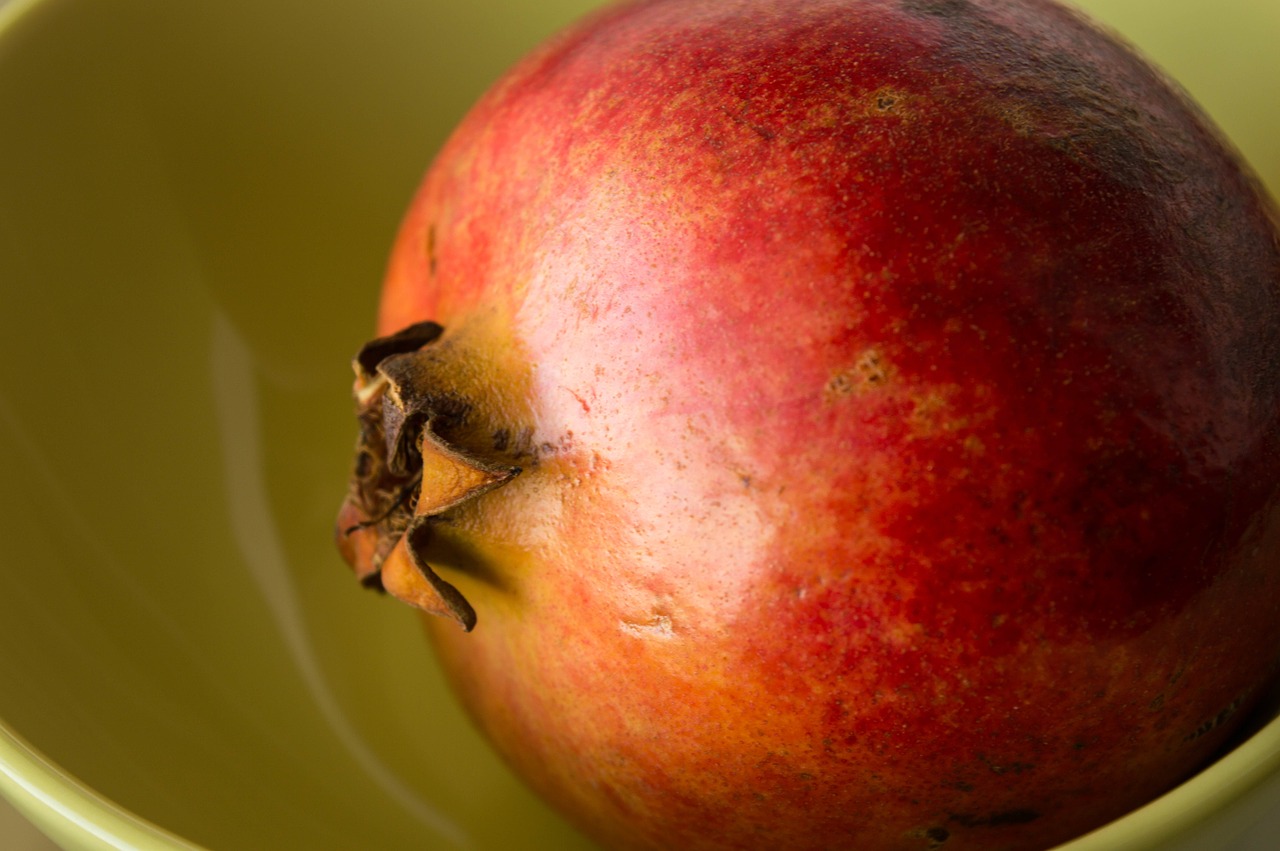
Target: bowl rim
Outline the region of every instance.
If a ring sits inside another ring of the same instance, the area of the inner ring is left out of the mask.
[[[1226,822],[1235,811],[1248,811],[1253,795],[1269,782],[1280,781],[1280,715],[1276,715],[1256,731],[1179,785],[1144,805],[1090,832],[1059,846],[1055,851],[1119,851],[1134,847],[1157,849],[1172,847],[1193,836],[1201,826]],[[1253,825],[1246,819],[1236,833],[1242,833]]]
[[[138,851],[204,851],[200,847],[142,818],[89,788],[45,756],[0,719],[0,794],[39,829],[54,840],[75,840],[73,847],[83,849],[134,849]]]
[[[1280,716],[1275,717],[1220,758],[1169,792],[1105,825],[1059,846],[1051,851],[1120,851],[1171,847],[1193,835],[1200,826],[1225,821],[1230,812],[1248,808],[1252,795],[1268,782],[1280,780]],[[0,795],[10,801],[16,809],[52,838],[74,838],[78,849],[135,849],[139,851],[207,851],[203,848],[145,819],[91,789],[52,761],[0,719]]]

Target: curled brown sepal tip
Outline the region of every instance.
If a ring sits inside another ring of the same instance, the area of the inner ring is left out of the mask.
[[[457,588],[440,577],[420,555],[430,535],[430,516],[417,516],[410,524],[401,540],[381,566],[380,575],[383,589],[398,599],[431,614],[454,619],[467,633],[473,629],[477,620],[475,610]]]

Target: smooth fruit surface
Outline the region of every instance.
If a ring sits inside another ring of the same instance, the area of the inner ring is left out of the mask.
[[[1049,847],[1124,813],[1184,778],[1215,751],[1276,669],[1280,635],[1280,250],[1274,209],[1194,107],[1128,50],[1060,6],[1033,0],[660,0],[613,7],[549,42],[493,87],[448,142],[408,212],[389,267],[379,321],[383,335],[428,319],[443,329],[364,366],[360,388],[386,397],[365,420],[366,448],[386,440],[388,458],[364,459],[406,488],[345,506],[339,534],[362,577],[439,614],[430,630],[464,704],[507,759],[544,795],[614,848],[1029,849]]]

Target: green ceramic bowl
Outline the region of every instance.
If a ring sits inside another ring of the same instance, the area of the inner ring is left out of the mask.
[[[347,360],[371,330],[379,277],[397,220],[431,154],[471,101],[521,52],[590,5],[592,0],[384,0],[319,4],[310,0],[0,0],[0,516],[0,792],[61,845],[75,849],[582,849],[590,846],[508,775],[449,700],[411,611],[359,589],[330,546],[330,525],[343,488],[352,440]],[[1222,0],[1207,8],[1192,0],[1115,0],[1090,6],[1139,41],[1210,106],[1273,187],[1280,184],[1279,8],[1270,0]],[[1189,783],[1135,814],[1069,846],[1072,851],[1263,848],[1280,827],[1280,723],[1272,723]]]

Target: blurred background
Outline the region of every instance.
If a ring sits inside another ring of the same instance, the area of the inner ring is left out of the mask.
[[[1273,197],[1280,195],[1280,49],[1280,3],[1275,0],[1091,0],[1076,0],[1075,5],[1121,34],[1173,77],[1209,112],[1269,186]]]

